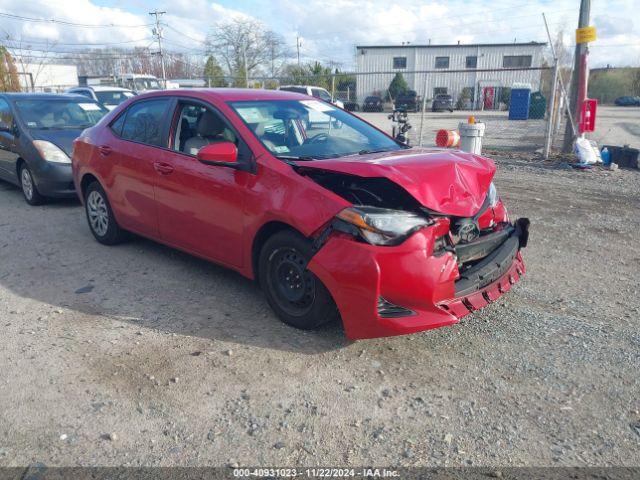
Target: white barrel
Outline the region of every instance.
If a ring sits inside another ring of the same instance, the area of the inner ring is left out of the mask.
[[[461,122],[458,127],[460,135],[460,150],[475,154],[480,155],[482,150],[482,139],[484,135],[485,127],[485,123],[474,123],[472,124]]]

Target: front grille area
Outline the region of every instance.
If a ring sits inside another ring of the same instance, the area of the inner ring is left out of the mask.
[[[519,249],[519,238],[515,235],[511,235],[498,247],[481,260],[461,272],[460,277],[455,283],[455,289],[456,297],[467,295],[483,288],[497,280],[506,273],[513,263]]]

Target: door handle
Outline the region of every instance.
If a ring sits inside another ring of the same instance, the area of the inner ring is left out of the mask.
[[[155,170],[159,173],[163,175],[167,175],[172,173],[174,171],[174,167],[171,165],[167,163],[161,162],[155,162],[153,165]]]
[[[99,151],[101,155],[105,156],[109,155],[112,151],[112,148],[106,145],[103,145],[99,147]]]

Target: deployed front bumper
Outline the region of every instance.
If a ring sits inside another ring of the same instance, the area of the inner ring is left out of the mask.
[[[312,259],[308,267],[330,291],[339,309],[347,338],[360,339],[406,334],[457,323],[464,316],[487,305],[509,290],[526,271],[520,251],[526,245],[528,234],[528,221],[522,219],[515,223],[506,240],[486,257],[461,275],[455,255],[451,251],[433,255],[437,229],[428,227],[417,232],[400,245],[391,247],[378,247],[359,242],[345,235],[332,235]],[[388,309],[381,315],[381,305],[400,307]]]

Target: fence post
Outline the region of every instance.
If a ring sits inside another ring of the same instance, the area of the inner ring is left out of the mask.
[[[543,156],[545,160],[548,160],[552,142],[553,127],[555,115],[556,92],[559,67],[557,57],[555,59],[551,92],[549,110],[546,128],[546,135]]]
[[[331,78],[331,92],[332,100],[335,101],[335,73],[334,73]]]
[[[427,88],[427,73],[424,73],[424,78],[423,95],[421,113],[419,133],[419,141],[418,143],[421,148],[423,145],[423,131],[425,112],[426,108]]]

